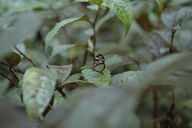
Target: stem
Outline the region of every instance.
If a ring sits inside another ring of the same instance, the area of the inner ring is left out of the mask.
[[[66,98],[66,94],[64,93],[62,89],[62,84],[61,86],[60,82],[57,81],[56,90],[61,94],[63,98]]]
[[[99,5],[99,7],[95,17],[94,21],[91,23],[93,31],[93,37],[92,35],[91,39],[93,43],[93,59],[95,56],[96,42],[96,25],[99,15],[100,9],[101,9]],[[86,64],[88,53],[87,47],[86,45],[85,54],[84,52],[84,57],[82,66],[84,66]]]
[[[92,36],[93,46],[94,46],[93,49],[93,56],[95,56],[96,42],[97,37],[96,39],[97,36],[96,33],[97,35],[96,29],[96,25],[99,15],[100,9],[102,8],[99,7],[97,12],[96,15],[96,16],[92,24],[93,32],[93,38]]]
[[[57,91],[61,94],[63,98],[66,98],[66,94],[63,92],[62,88],[57,88]]]
[[[172,104],[175,104],[176,100],[175,102],[175,92],[173,87],[172,92]]]
[[[170,49],[170,54],[174,53],[173,52],[173,48],[174,38],[176,31],[177,30],[172,30],[171,39],[171,43],[170,47],[169,51]]]
[[[19,88],[19,86],[12,80],[1,72],[0,71],[0,75],[11,82],[16,88]]]
[[[153,99],[154,103],[153,108],[153,117],[154,123],[153,124],[153,128],[157,128],[157,125],[156,120],[158,117],[158,98],[157,91],[155,87],[153,87]]]
[[[31,62],[32,65],[36,67],[39,67],[39,65],[37,64],[28,56],[16,47],[15,48],[17,51],[18,52],[30,62]]]
[[[87,45],[86,46],[84,54],[84,57],[82,66],[83,66],[87,63],[86,62],[88,54]]]

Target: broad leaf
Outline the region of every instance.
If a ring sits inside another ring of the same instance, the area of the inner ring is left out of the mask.
[[[89,82],[95,84],[93,85],[102,86],[107,86],[109,84],[110,78],[110,72],[107,68],[102,72],[104,73],[100,73],[91,69],[83,69],[82,72],[83,77]]]
[[[132,22],[133,13],[132,10],[132,6],[131,2],[128,1],[130,0],[106,0],[103,2],[103,6],[106,6],[110,8],[117,16],[124,24],[126,28],[126,30],[125,34],[127,34],[129,29]]]
[[[133,88],[139,90],[142,88],[144,88],[147,86],[152,84],[152,83],[161,81],[167,79],[168,75],[188,65],[192,64],[192,60],[190,58],[192,57],[192,53],[179,53],[181,54],[177,54],[162,58],[148,65],[146,69],[140,71],[134,72],[125,72],[120,74],[114,75],[111,79],[111,83],[109,83],[113,86],[126,87]]]
[[[192,17],[192,8],[188,7],[183,8],[171,10],[168,10],[163,13],[161,17],[162,21],[167,28],[172,30],[176,30],[181,29],[182,25],[183,22],[187,20],[191,17]]]
[[[137,102],[137,97],[135,92],[130,90],[129,94],[124,90],[117,89],[111,88],[113,89],[99,88],[93,88],[91,89],[85,89],[82,91],[80,91],[75,94],[64,103],[64,105],[59,108],[46,120],[45,121],[41,127],[42,128],[49,128],[53,127],[62,128],[113,128],[138,128],[140,123],[139,122],[138,117],[136,116],[134,112],[138,101]]]
[[[22,84],[23,100],[26,110],[30,118],[41,118],[42,116],[42,114],[48,105],[54,93],[55,86],[56,84],[56,80],[46,71],[42,69],[36,68],[30,68],[25,72]]]
[[[72,67],[74,66],[70,65],[63,65],[59,66],[55,65],[49,65],[48,68],[49,71],[55,79],[57,79],[62,85],[64,82],[70,74],[72,70]]]
[[[144,42],[149,50],[156,56],[161,56],[167,52],[169,51],[168,44],[162,36],[157,33],[154,34],[150,36],[146,36],[144,40]]]

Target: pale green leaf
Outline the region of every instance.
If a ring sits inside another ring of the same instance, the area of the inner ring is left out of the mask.
[[[25,72],[22,84],[23,100],[26,110],[30,118],[41,118],[42,116],[42,114],[48,105],[54,93],[56,82],[56,80],[46,71],[42,69],[36,68],[32,67],[34,68],[30,68]]]
[[[111,75],[110,76],[110,72],[107,68],[102,72],[104,73],[100,73],[95,71],[91,69],[83,69],[82,72],[83,77],[89,82],[95,84],[93,85],[102,86],[107,86],[109,83]]]

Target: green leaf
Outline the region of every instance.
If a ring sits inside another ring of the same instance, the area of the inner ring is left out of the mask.
[[[113,76],[110,83],[112,86],[129,87],[134,88],[140,90],[145,87],[157,82],[159,82],[167,79],[170,74],[192,64],[192,60],[190,58],[192,57],[192,53],[188,52],[189,53],[181,53],[168,56],[157,60],[147,65],[145,70],[139,71],[130,72],[130,71],[118,74]]]
[[[42,116],[42,114],[48,105],[54,93],[56,82],[56,80],[46,71],[42,69],[32,67],[34,68],[30,68],[25,72],[22,84],[23,100],[27,112],[30,118],[41,118]]]
[[[104,0],[88,0],[89,2],[93,2],[99,5],[101,5],[103,1]]]
[[[93,85],[102,86],[107,86],[109,83],[111,75],[110,74],[110,70],[108,70],[107,68],[102,72],[104,73],[100,73],[95,71],[91,69],[83,69],[82,72],[83,77],[89,82],[95,84]]]
[[[132,4],[128,1],[130,0],[106,0],[103,2],[103,6],[109,7],[116,15],[124,24],[126,28],[126,30],[125,34],[127,34],[131,25],[132,21],[133,14],[132,9]]]
[[[56,24],[54,28],[48,33],[45,39],[46,45],[46,50],[47,48],[51,42],[51,41],[56,34],[57,34],[60,29],[61,28],[68,24],[72,23],[76,21],[82,20],[86,20],[84,21],[88,20],[86,16],[81,16],[83,17],[73,18],[66,19]]]
[[[17,53],[13,52],[10,52],[6,54],[3,58],[3,60],[4,60],[8,63],[10,67],[14,67],[18,64],[20,63],[21,59],[21,58]]]

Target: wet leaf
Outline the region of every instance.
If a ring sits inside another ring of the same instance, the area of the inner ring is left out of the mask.
[[[46,71],[42,69],[32,67],[34,68],[28,68],[24,75],[22,83],[23,101],[27,112],[30,118],[41,118],[42,116],[42,114],[48,105],[54,93],[55,86],[56,84],[56,80]]]
[[[110,72],[106,67],[104,71],[103,72],[103,73],[98,72],[91,69],[84,69],[81,71],[84,78],[89,82],[95,84],[93,85],[102,86],[107,86],[109,84],[110,78],[111,74],[110,76]]]

